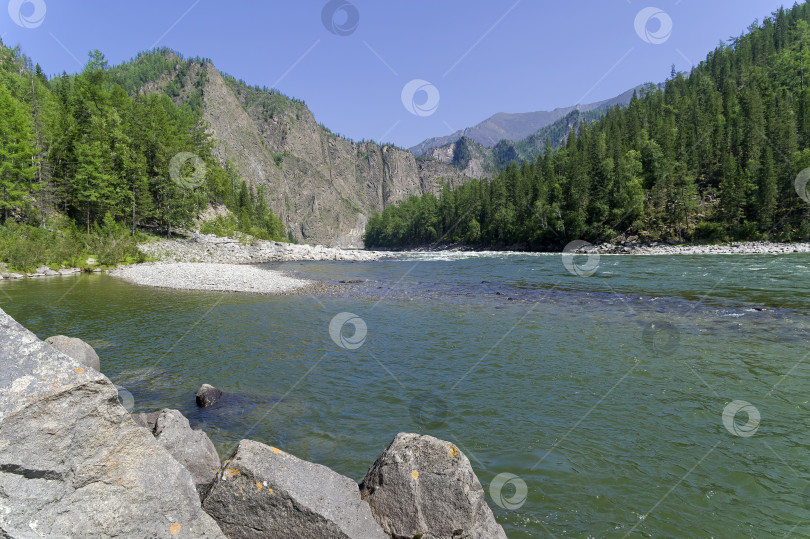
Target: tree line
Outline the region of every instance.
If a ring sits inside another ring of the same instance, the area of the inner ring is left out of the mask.
[[[9,220],[34,226],[45,226],[55,209],[88,232],[107,223],[127,228],[133,235],[140,226],[154,227],[170,235],[173,228],[186,226],[210,203],[226,205],[233,213],[239,229],[267,239],[281,239],[285,237],[283,223],[268,209],[263,192],[248,186],[227,163],[222,165],[213,153],[213,143],[201,114],[202,87],[183,88],[186,79],[181,71],[163,91],[138,92],[153,71],[164,72],[168,64],[176,65],[180,71],[203,67],[204,59],[186,61],[164,50],[142,55],[126,65],[111,70],[101,52],[93,51],[81,73],[49,78],[18,49],[10,49],[0,44],[0,165],[0,221],[4,226]],[[177,163],[172,173],[172,160],[179,155],[195,156]],[[185,96],[184,105],[177,105],[169,95]]]
[[[769,239],[790,241],[810,238],[810,205],[796,194],[796,175],[810,164],[810,7],[804,2],[788,10],[780,9],[761,23],[755,22],[739,37],[723,42],[689,73],[673,72],[662,88],[649,84],[624,107],[612,107],[600,121],[577,123],[559,150],[547,146],[533,162],[512,163],[491,180],[473,180],[453,189],[443,188],[438,196],[429,193],[389,207],[369,220],[364,241],[371,247],[395,247],[439,242],[475,245],[519,245],[536,249],[561,246],[572,240],[609,241],[624,233],[649,241],[670,239],[687,240]]]

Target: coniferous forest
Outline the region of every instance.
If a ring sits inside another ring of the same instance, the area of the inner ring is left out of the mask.
[[[151,64],[168,61],[167,51],[139,56],[124,69],[109,69],[102,53],[94,50],[81,73],[48,78],[21,51],[0,46],[0,224],[0,258],[19,268],[29,268],[35,264],[82,265],[75,259],[84,253],[99,254],[106,264],[113,264],[138,255],[135,239],[127,240],[144,227],[169,236],[174,228],[187,226],[209,203],[226,205],[232,212],[231,222],[218,224],[263,238],[280,239],[285,236],[282,222],[268,209],[263,192],[255,192],[227,166],[223,167],[212,153],[213,144],[201,115],[201,91],[186,89],[192,96],[181,106],[172,101],[172,88],[153,93],[138,92],[146,77],[165,66]],[[179,155],[195,157],[178,162],[174,177],[170,171],[173,158]],[[196,59],[181,66],[202,64],[204,60]]]
[[[368,247],[388,247],[461,242],[471,246],[524,246],[530,249],[558,247],[573,240],[610,241],[622,234],[649,241],[797,240],[810,238],[810,205],[796,193],[796,175],[810,164],[810,5],[804,4],[776,12],[761,23],[755,22],[739,37],[723,42],[689,73],[674,72],[661,90],[650,84],[624,108],[613,108],[599,122],[583,123],[569,133],[565,146],[553,151],[549,146],[534,162],[513,163],[491,180],[471,181],[453,189],[444,188],[438,197],[430,193],[387,208],[368,222],[365,239]]]

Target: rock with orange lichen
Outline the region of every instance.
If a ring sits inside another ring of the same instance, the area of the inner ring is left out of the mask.
[[[424,539],[457,539],[461,537],[473,539],[506,539],[505,532],[497,522],[485,499],[485,493],[467,458],[454,444],[429,436],[405,433],[400,433],[371,467],[360,487],[362,498],[369,503],[374,517],[386,533],[395,538],[420,536]]]
[[[358,485],[350,479],[324,466],[305,461],[278,449],[254,441],[242,440],[204,499],[203,508],[216,519],[224,533],[230,538],[281,537],[286,539],[327,537],[331,538],[384,539],[388,537],[375,521],[367,504],[361,500]]]
[[[0,310],[0,477],[0,537],[224,537],[215,521],[203,512],[191,474],[164,449],[147,430],[137,427],[118,399],[118,390],[105,376],[47,345]]]

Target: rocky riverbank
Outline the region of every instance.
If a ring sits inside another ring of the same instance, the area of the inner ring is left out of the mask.
[[[810,253],[810,242],[779,243],[775,242],[733,242],[722,244],[700,244],[665,242],[654,242],[644,243],[630,240],[616,243],[591,243],[580,241],[570,243],[568,248],[569,252],[605,254],[642,255],[692,255],[733,254],[737,255]],[[517,245],[505,247],[496,247],[490,246],[483,248],[471,247],[459,244],[454,244],[380,252],[393,256],[405,256],[409,253],[420,252],[531,252],[525,246]],[[558,255],[560,250],[546,251]]]
[[[390,253],[352,249],[342,249],[259,240],[244,242],[237,239],[220,237],[195,233],[187,238],[172,239],[142,244],[138,247],[151,257],[168,262],[200,262],[241,264],[252,263],[300,261],[352,261],[356,262],[373,261],[390,255]]]
[[[36,278],[58,276],[68,276],[80,274],[83,270],[79,268],[70,268],[54,270],[46,266],[41,266],[31,273],[22,274],[8,271],[8,266],[4,263],[0,263],[0,280],[17,280],[25,278]]]
[[[735,242],[724,244],[703,245],[699,244],[692,244],[646,243],[629,242],[621,244],[597,244],[585,249],[600,254],[658,255],[697,255],[720,254],[750,255],[755,254],[777,254],[806,253],[810,252],[810,242],[783,243],[763,242]]]
[[[0,536],[15,538],[44,537],[222,538],[273,537],[300,538],[343,538],[506,539],[506,535],[487,504],[484,491],[464,453],[452,443],[424,435],[399,433],[373,464],[360,484],[322,465],[304,461],[280,449],[256,441],[242,440],[228,460],[221,462],[205,432],[193,429],[177,409],[133,414],[122,406],[116,387],[97,368],[104,366],[87,344],[61,335],[43,342],[0,309],[0,418]]]

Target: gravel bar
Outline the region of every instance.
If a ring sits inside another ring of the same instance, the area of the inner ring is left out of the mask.
[[[123,267],[110,271],[109,274],[135,284],[154,287],[189,290],[212,291],[245,292],[259,294],[280,294],[302,290],[314,283],[310,281],[291,277],[281,272],[242,264],[190,263],[171,263],[157,262]]]

